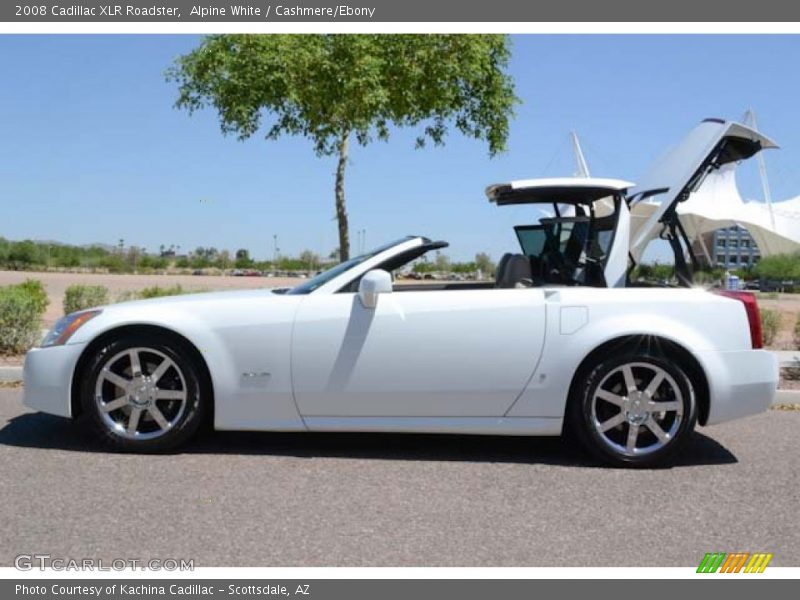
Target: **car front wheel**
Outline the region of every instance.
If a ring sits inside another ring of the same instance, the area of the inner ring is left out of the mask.
[[[632,351],[620,356],[600,360],[589,369],[584,385],[577,390],[576,397],[571,400],[569,421],[584,447],[603,462],[617,466],[631,466],[648,467],[668,464],[676,455],[694,430],[697,418],[696,400],[690,378],[682,367],[668,357],[650,353]]]
[[[122,451],[155,452],[170,450],[189,439],[198,429],[204,418],[208,402],[202,372],[188,350],[184,345],[165,336],[155,335],[130,335],[108,342],[91,357],[85,370],[81,390],[82,408],[91,428],[113,449]]]

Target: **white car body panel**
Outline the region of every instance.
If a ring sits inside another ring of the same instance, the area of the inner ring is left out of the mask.
[[[307,417],[305,421],[310,431],[344,432],[349,431],[361,432],[426,433],[447,433],[493,435],[522,435],[555,436],[560,435],[562,428],[562,418],[465,417]]]
[[[751,349],[746,315],[741,302],[696,289],[596,289],[565,287],[546,291],[548,328],[543,358],[528,387],[506,415],[512,417],[562,417],[569,388],[577,368],[592,351],[610,341],[631,335],[650,335],[671,341],[690,351],[706,372],[711,394],[711,415],[721,423],[730,409],[723,408],[728,402],[725,392],[732,378],[739,379],[738,375],[730,373],[724,355],[742,353],[758,363],[761,374],[751,380],[767,385],[751,401],[752,414],[761,411],[770,403],[777,380],[777,371],[771,366],[764,367],[764,363],[776,360],[770,352]],[[573,326],[562,332],[561,319],[565,309],[582,308],[588,315],[587,323],[575,331]]]
[[[769,351],[751,350],[747,320],[742,303],[697,289],[607,289],[566,287],[538,289],[413,291],[381,294],[374,316],[358,315],[356,294],[316,293],[304,296],[279,295],[266,291],[228,292],[159,299],[110,306],[80,329],[67,345],[31,350],[25,362],[25,403],[34,409],[70,417],[71,382],[78,360],[90,341],[109,330],[130,325],[158,326],[182,335],[201,352],[211,375],[215,401],[215,428],[229,430],[284,430],[425,431],[556,435],[560,431],[568,394],[577,367],[590,352],[606,342],[627,335],[650,335],[673,341],[689,351],[703,368],[710,390],[708,425],[763,411],[772,402],[778,379],[777,361]]]
[[[604,274],[608,287],[615,288],[620,288],[625,287],[627,276],[629,257],[631,215],[627,205],[622,203],[619,210],[618,224],[606,264],[604,270]]]
[[[381,295],[375,309],[364,308],[356,294],[310,295],[298,308],[292,348],[292,363],[295,398],[303,416],[410,416],[453,417],[502,416],[525,388],[541,356],[546,322],[543,289],[512,289],[407,291]]]
[[[135,325],[159,326],[179,334],[191,342],[201,353],[209,370],[214,389],[215,403],[215,428],[220,429],[243,429],[303,430],[304,426],[295,406],[291,385],[289,349],[295,311],[304,297],[274,294],[267,290],[199,294],[125,303],[110,306],[78,331],[68,345],[85,343],[113,328]]]

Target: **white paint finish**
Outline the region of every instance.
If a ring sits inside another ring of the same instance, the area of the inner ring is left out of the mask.
[[[292,349],[292,363],[295,398],[303,416],[502,416],[524,388],[540,357],[545,327],[543,290],[529,288],[444,291],[412,291],[381,294],[375,309],[365,309],[354,294],[310,295],[298,310]]]
[[[359,287],[358,296],[361,301],[363,307],[368,309],[375,308],[380,294],[391,293],[393,287],[391,275],[388,272],[380,270],[371,270],[364,275],[359,283]]]
[[[621,202],[618,210],[617,223],[612,242],[604,270],[604,275],[606,286],[612,288],[623,288],[626,284],[629,261],[631,216],[627,203]]]
[[[23,369],[23,404],[36,410],[64,417],[71,417],[71,390],[74,368],[86,344],[71,344],[64,346],[58,346],[44,349],[34,348],[27,353]]]
[[[509,187],[513,190],[531,189],[544,188],[548,189],[553,188],[575,188],[579,189],[584,188],[604,188],[609,190],[609,192],[621,191],[636,186],[633,182],[618,179],[589,177],[558,177],[556,178],[536,178],[511,181],[507,183],[494,184],[487,187],[486,192],[489,198],[493,198],[493,193],[496,189],[504,187]]]
[[[562,178],[540,178],[511,181],[510,186],[514,189],[527,189],[560,187],[571,188],[605,188],[611,191],[619,191],[635,186],[633,182],[618,179],[590,177],[564,177]]]
[[[337,294],[318,290],[309,295],[277,295],[265,290],[194,295],[112,305],[81,327],[66,346],[31,350],[25,365],[25,403],[35,409],[70,416],[70,386],[74,368],[85,345],[100,334],[125,325],[157,325],[182,335],[198,348],[209,367],[215,398],[215,425],[218,429],[305,430],[297,405],[314,420],[314,427],[427,431],[501,432],[539,433],[551,431],[527,418],[553,424],[562,420],[569,387],[578,366],[589,353],[606,342],[622,336],[659,336],[676,342],[694,354],[710,382],[710,424],[762,411],[773,399],[778,378],[777,361],[771,353],[751,350],[748,323],[742,302],[694,289],[581,288],[566,287],[550,288],[409,291],[378,294],[375,309],[365,309],[356,294]],[[243,373],[270,373],[255,382]]]
[[[740,351],[751,352],[748,321],[741,302],[696,289],[644,288],[613,289],[565,287],[558,289],[558,301],[547,301],[548,326],[546,347],[536,373],[522,395],[508,412],[507,416],[563,417],[569,389],[573,376],[585,357],[602,344],[621,337],[639,335],[657,336],[677,343],[699,358],[703,352]],[[571,336],[560,336],[559,326],[560,304],[567,305],[583,304],[590,309],[590,323]],[[722,372],[716,371],[710,376],[726,376]],[[765,376],[771,377],[771,370]]]
[[[571,335],[577,332],[589,322],[589,311],[587,306],[563,306],[560,310],[560,321],[559,333],[562,335]]]
[[[773,353],[765,350],[747,350],[735,352],[719,352],[703,351],[696,355],[707,374],[710,388],[711,401],[708,423],[710,425],[760,413],[767,409],[774,399],[779,377],[779,366],[777,358]]]
[[[561,434],[563,420],[559,418],[518,418],[474,417],[309,417],[305,419],[310,431],[403,432],[428,433],[452,433],[471,434],[556,436]]]

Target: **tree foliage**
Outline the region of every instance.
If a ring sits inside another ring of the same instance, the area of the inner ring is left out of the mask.
[[[275,140],[283,134],[300,135],[310,138],[320,156],[334,153],[344,131],[353,132],[360,143],[367,144],[373,136],[388,140],[390,123],[400,127],[424,125],[417,143],[424,146],[426,139],[442,144],[450,121],[465,135],[487,141],[491,155],[504,149],[515,98],[512,81],[504,71],[510,55],[506,35],[326,35],[286,34],[277,35],[225,34],[206,37],[199,48],[178,58],[166,76],[179,84],[178,106],[191,112],[212,105],[218,112],[222,131],[245,140],[259,131],[266,111],[270,116],[265,137]]]
[[[753,272],[757,275],[762,278],[774,280],[800,280],[800,253],[794,254],[781,254],[764,257],[753,267]]]
[[[507,35],[278,35],[226,34],[207,36],[198,48],[178,58],[167,73],[168,80],[178,83],[177,107],[193,112],[211,106],[217,111],[222,132],[244,140],[263,130],[267,139],[274,140],[285,134],[310,138],[318,155],[338,154],[336,201],[340,240],[340,259],[345,260],[350,255],[343,182],[350,136],[363,146],[375,139],[388,140],[391,127],[418,127],[417,147],[429,141],[441,146],[451,125],[466,136],[486,141],[491,156],[505,148],[515,102],[512,79],[505,73],[510,53]]]

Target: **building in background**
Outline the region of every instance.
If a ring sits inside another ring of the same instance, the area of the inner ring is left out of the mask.
[[[713,262],[715,267],[728,269],[749,268],[756,264],[760,258],[759,248],[747,229],[736,225],[711,231],[709,246],[713,249]]]

